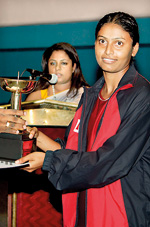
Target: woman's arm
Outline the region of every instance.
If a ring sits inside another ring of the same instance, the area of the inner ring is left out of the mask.
[[[37,139],[37,146],[41,149],[46,152],[47,150],[51,149],[53,151],[58,149],[62,149],[61,148],[60,144],[56,142],[41,132],[39,130],[39,135]]]
[[[32,138],[34,137],[37,138],[36,143],[37,147],[38,147],[45,152],[50,149],[53,151],[57,149],[60,149],[61,148],[60,144],[56,142],[46,135],[40,131],[35,127],[32,128],[28,127],[27,126],[27,131],[30,133],[29,138],[33,139]]]
[[[33,92],[29,94],[25,101],[30,101],[37,100],[41,99],[41,94],[40,90]]]

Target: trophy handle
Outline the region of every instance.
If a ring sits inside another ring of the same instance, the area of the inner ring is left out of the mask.
[[[17,92],[12,92],[11,97],[11,107],[12,109],[21,110],[21,98],[22,94]]]

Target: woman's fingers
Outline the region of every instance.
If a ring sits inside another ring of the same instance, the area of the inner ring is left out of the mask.
[[[39,134],[39,132],[37,128],[36,127],[30,128],[32,127],[27,126],[26,130],[29,132],[29,137],[30,139],[35,138],[37,138]]]
[[[45,153],[43,152],[34,152],[32,153],[31,153],[28,155],[21,158],[17,160],[16,161],[15,163],[17,164],[21,164],[27,162],[29,162],[29,166],[24,168],[22,169],[27,171],[30,172],[31,172],[36,170],[42,167],[43,165],[44,159],[45,157]]]
[[[26,121],[21,118],[20,116],[26,115],[24,111],[17,110],[5,109],[0,109],[0,132],[13,133],[19,133],[19,130],[22,130],[26,129]]]

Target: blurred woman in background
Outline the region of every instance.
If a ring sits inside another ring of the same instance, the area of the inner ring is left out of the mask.
[[[48,99],[67,102],[73,102],[78,103],[80,99],[83,92],[83,86],[89,86],[87,82],[85,81],[81,68],[78,55],[75,48],[71,45],[69,43],[61,42],[62,43],[57,43],[46,49],[43,55],[42,60],[42,64],[43,72],[46,73],[50,74],[54,74],[57,76],[58,80],[56,84],[52,85],[47,81],[42,78],[40,78],[37,86],[36,89],[33,93],[29,94],[26,100],[27,101],[29,101],[41,99]]]

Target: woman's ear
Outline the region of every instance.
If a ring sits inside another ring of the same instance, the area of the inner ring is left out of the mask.
[[[76,68],[76,64],[75,62],[72,68],[72,72],[73,74]]]
[[[132,57],[135,57],[139,49],[139,43],[136,43],[134,47],[133,48],[132,53]]]

